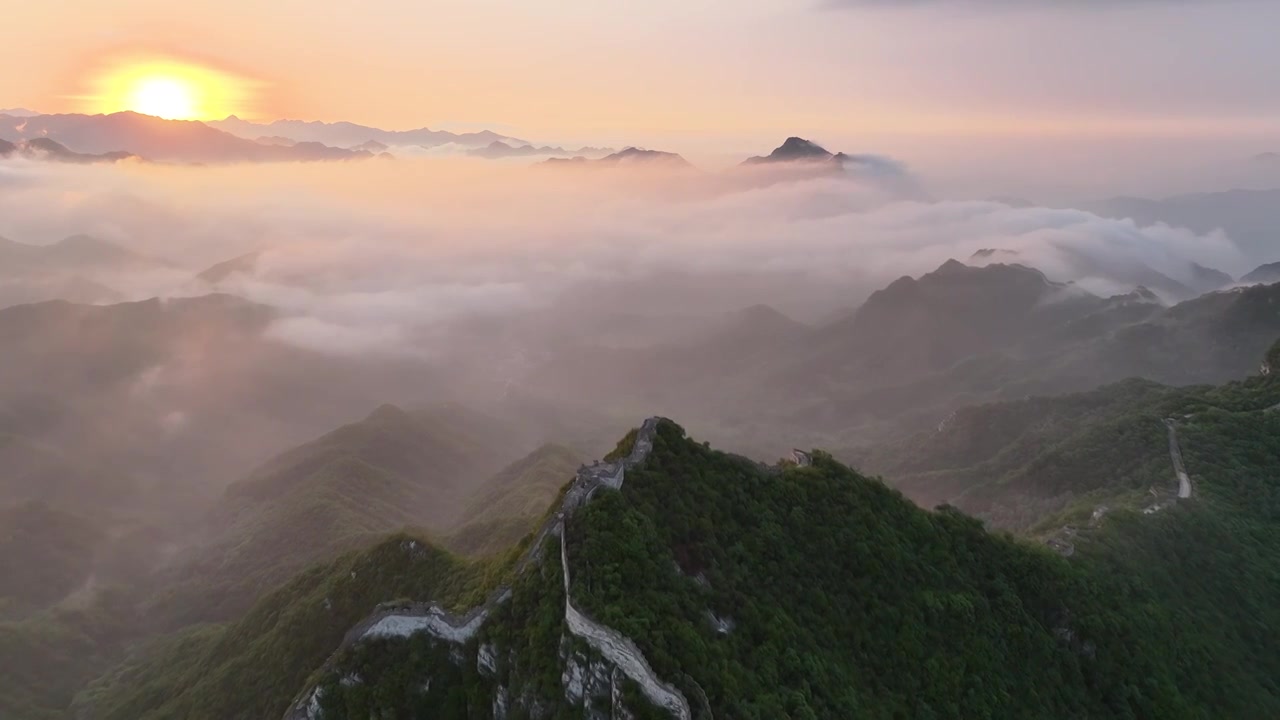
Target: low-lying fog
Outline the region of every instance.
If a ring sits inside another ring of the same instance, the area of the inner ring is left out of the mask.
[[[1,246],[0,306],[58,298],[98,304],[228,293],[271,309],[229,336],[231,322],[210,308],[173,316],[174,327],[119,323],[104,337],[80,337],[84,325],[58,326],[58,352],[83,355],[63,376],[42,364],[49,357],[49,328],[27,346],[29,366],[13,361],[0,394],[52,392],[68,404],[84,403],[78,432],[110,415],[121,428],[135,415],[138,454],[166,458],[152,469],[159,476],[175,468],[218,487],[269,455],[361,416],[383,402],[411,405],[453,401],[491,408],[518,395],[533,439],[606,441],[644,414],[693,408],[614,400],[600,388],[627,382],[603,369],[565,363],[600,351],[629,352],[691,343],[696,336],[723,331],[744,308],[765,304],[813,328],[845,317],[873,292],[900,276],[925,274],[951,258],[972,264],[1016,261],[1040,269],[1052,280],[1075,283],[1069,293],[1123,294],[1148,270],[1173,280],[1168,287],[1200,287],[1202,265],[1237,277],[1277,258],[1239,246],[1225,234],[1106,218],[1084,210],[1040,207],[1021,201],[947,200],[929,179],[888,158],[870,158],[842,176],[793,170],[544,167],[458,158],[401,158],[339,163],[180,167],[128,162],[101,166],[64,166],[15,160],[0,164],[0,237],[39,247]],[[106,346],[129,357],[119,376],[91,371],[111,359]],[[155,438],[198,434],[164,452],[143,448]],[[709,408],[692,424],[745,421]],[[1183,299],[1167,288],[1153,288],[1167,303]],[[124,447],[119,426],[103,446]]]

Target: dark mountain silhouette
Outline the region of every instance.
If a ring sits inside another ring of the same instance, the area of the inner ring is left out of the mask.
[[[803,138],[793,136],[788,138],[768,155],[748,158],[739,165],[741,171],[737,176],[738,181],[754,185],[822,177],[855,177],[900,197],[925,200],[928,196],[904,166],[890,158],[865,154],[852,155],[841,152],[833,154],[818,144]]]
[[[1242,277],[1240,281],[1243,283],[1255,284],[1260,283],[1271,283],[1280,282],[1280,262],[1276,262],[1259,266],[1259,267]]]
[[[261,256],[261,251],[254,251],[216,264],[197,274],[197,279],[212,284],[217,284],[236,274],[252,274]]]
[[[999,248],[983,248],[974,252],[969,259],[972,261],[985,261],[995,257],[1010,258],[1019,256],[1017,251]]]
[[[269,146],[292,147],[298,142],[290,138],[278,136],[260,136],[254,140],[260,144]]]
[[[561,147],[553,146],[514,145],[500,141],[495,141],[484,147],[470,150],[466,153],[471,156],[489,159],[499,159],[511,157],[548,156],[598,157],[614,152],[610,149],[604,148],[584,147],[577,150],[567,150]]]
[[[1016,264],[994,264],[975,268],[951,259],[934,271],[917,278],[903,277],[871,295],[850,319],[830,329],[830,335],[840,343],[852,343],[851,357],[861,357],[866,369],[880,377],[914,375],[944,368],[967,356],[1010,343],[1047,324],[1056,324],[1101,307],[1103,300],[1070,285],[1049,281],[1039,270]]]
[[[16,143],[0,140],[0,158],[16,155],[35,160],[83,164],[103,162],[114,162],[135,157],[132,153],[118,151],[96,154],[75,153],[54,140],[44,137],[40,137]]]
[[[598,167],[643,166],[665,167],[675,169],[693,169],[693,166],[678,154],[633,147],[629,147],[598,159],[591,159],[581,156],[570,158],[550,158],[539,164],[550,167]]]
[[[843,160],[843,154],[838,156],[831,153],[822,147],[808,140],[794,136],[786,139],[782,145],[775,149],[767,156],[756,156],[747,159],[741,164],[748,165],[801,162],[827,162],[835,160]]]
[[[110,153],[130,153],[158,162],[205,163],[335,160],[371,157],[369,153],[350,151],[313,142],[301,142],[289,147],[262,144],[250,139],[240,138],[196,121],[167,120],[131,112],[121,112],[108,115],[61,114],[24,117],[0,116],[0,136],[12,142],[46,139],[54,141],[71,152],[98,155]]]
[[[30,273],[56,271],[64,272],[111,269],[169,266],[166,261],[146,256],[110,242],[79,233],[51,244],[41,245],[26,244],[0,238],[0,278],[10,275],[30,277]]]
[[[83,303],[117,302],[124,297],[112,287],[120,275],[138,272],[171,271],[172,267],[167,261],[141,254],[120,246],[86,235],[75,235],[49,245],[31,245],[0,238],[0,308],[19,304],[57,299]]]
[[[388,145],[375,140],[370,140],[355,146],[349,149],[356,151],[370,152],[376,155],[387,152],[390,149]]]
[[[806,357],[761,385],[790,389],[791,402],[807,393],[814,404],[791,418],[797,425],[858,427],[873,435],[889,421],[899,423],[898,430],[934,426],[951,411],[967,403],[1087,390],[1134,376],[1177,385],[1219,382],[1251,372],[1258,356],[1280,335],[1280,316],[1273,309],[1280,300],[1280,284],[1209,293],[1167,308],[1144,288],[1110,299],[1089,295],[1072,286],[1033,280],[1004,265],[996,276],[978,276],[956,264],[912,281],[901,279],[875,295],[849,320],[823,329]]]
[[[221,120],[208,122],[209,126],[242,138],[256,138],[265,135],[287,137],[299,142],[317,142],[336,147],[351,148],[373,141],[389,146],[419,146],[430,147],[451,143],[472,147],[483,147],[495,141],[512,141],[519,144],[528,144],[487,130],[471,133],[456,133],[425,128],[403,131],[392,131],[345,122],[328,123],[316,121],[278,120],[264,124],[243,120],[233,115]]]
[[[179,560],[172,575],[173,589],[153,610],[168,622],[184,623],[237,616],[261,594],[312,563],[330,559],[347,550],[376,541],[383,534],[411,526],[440,530],[457,516],[463,496],[500,468],[507,457],[494,449],[510,447],[512,437],[503,423],[453,405],[410,412],[393,405],[382,405],[362,420],[342,426],[312,441],[280,454],[229,487],[210,516],[210,539]],[[544,500],[547,504],[568,477],[563,474]],[[209,588],[219,587],[217,603],[208,602]]]
[[[1191,299],[1203,294],[1224,288],[1234,283],[1234,279],[1226,273],[1191,262],[1184,262],[1176,279],[1138,259],[1110,256],[1102,259],[1068,246],[1058,246],[1056,251],[1060,259],[1066,263],[1066,273],[1072,277],[1102,280],[1121,286],[1146,288],[1161,296],[1169,304]],[[997,259],[1014,259],[1020,255],[1017,251],[998,248],[983,248],[972,254],[968,260],[977,263],[985,263]]]

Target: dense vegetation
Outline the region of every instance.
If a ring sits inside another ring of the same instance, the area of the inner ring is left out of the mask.
[[[0,622],[0,717],[21,720],[61,720],[76,693],[122,653],[129,638],[137,632],[127,600],[108,588],[98,592],[92,604],[86,607],[61,607],[48,610],[20,621]]]
[[[498,581],[511,559],[511,554],[481,563],[465,564],[419,537],[395,535],[374,547],[307,570],[281,588],[265,596],[244,618],[224,626],[195,628],[175,637],[166,637],[136,651],[128,661],[90,687],[77,702],[100,720],[255,720],[279,717],[310,675],[338,645],[344,634],[380,602],[403,598],[430,597],[461,608],[477,604]]]
[[[1149,506],[1170,493],[1174,487],[1166,439],[1165,420],[1171,418],[1186,426],[1206,408],[1237,411],[1266,409],[1280,402],[1280,388],[1262,376],[1217,387],[1171,387],[1134,379],[1084,393],[987,404],[965,408],[948,417],[939,427],[898,442],[842,452],[858,467],[883,475],[889,482],[925,507],[952,504],[998,527],[1037,535],[1068,522],[1083,522],[1098,507],[1135,509]]]
[[[1222,386],[1175,388],[1132,380],[1091,393],[992,404],[961,411],[939,430],[857,460],[899,481],[904,490],[1034,536],[1083,519],[1102,503],[1112,511],[1082,531],[1069,561],[1030,541],[992,532],[952,507],[923,512],[894,490],[817,452],[812,467],[769,468],[695,443],[666,422],[648,464],[630,473],[622,492],[603,491],[568,524],[575,602],[595,618],[635,638],[660,674],[723,715],[743,719],[785,717],[1263,717],[1280,714],[1280,581],[1280,482],[1280,380],[1270,375]],[[106,720],[272,718],[310,681],[322,679],[331,717],[488,717],[497,686],[564,712],[560,675],[566,652],[556,561],[514,584],[515,597],[489,622],[480,639],[514,649],[494,678],[454,661],[451,649],[422,637],[360,644],[342,658],[339,673],[314,674],[348,628],[382,600],[431,598],[468,608],[506,576],[518,547],[559,492],[578,458],[563,448],[547,446],[495,475],[470,507],[469,523],[447,540],[450,549],[490,558],[466,563],[415,534],[376,539],[426,512],[443,497],[414,485],[429,473],[470,473],[488,447],[468,434],[424,439],[423,418],[385,407],[369,419],[283,456],[233,489],[224,507],[228,540],[155,605],[138,601],[155,586],[106,587],[89,602],[58,601],[85,579],[84,537],[62,515],[0,536],[0,563],[34,534],[54,533],[44,556],[16,556],[0,608],[0,643],[0,717],[61,719],[76,692],[75,714]],[[1197,494],[1153,516],[1136,512],[1173,489],[1164,419],[1175,418]],[[1271,367],[1280,367],[1279,344],[1270,353]],[[224,624],[190,625],[212,615]],[[612,456],[631,448],[630,434]]]
[[[1166,308],[1131,295],[1071,302],[1046,315],[1045,305],[1053,306],[1054,288],[1045,285],[1037,296],[1018,295],[1040,273],[1025,267],[1019,272],[994,267],[931,273],[912,284],[882,289],[849,323],[863,331],[862,335],[830,327],[815,343],[814,355],[791,374],[771,379],[767,386],[783,388],[811,402],[788,417],[794,423],[860,439],[891,440],[935,425],[954,409],[977,403],[1083,391],[1135,377],[1172,385],[1226,382],[1255,371],[1258,360],[1280,333],[1280,284],[1212,293]]]
[[[374,543],[391,533],[413,526],[442,532],[456,512],[466,491],[498,465],[491,445],[498,433],[469,426],[459,415],[442,417],[432,412],[410,412],[385,404],[367,417],[279,455],[242,480],[232,484],[211,516],[212,538],[179,559],[174,570],[158,578],[150,613],[172,630],[200,622],[231,620],[245,613],[259,597],[313,564]]]
[[[376,717],[490,718],[496,684],[502,682],[511,697],[536,697],[552,708],[561,694],[559,657],[563,630],[563,590],[559,570],[559,542],[553,536],[544,547],[541,563],[514,585],[511,600],[499,607],[483,630],[479,641],[510,649],[510,655],[499,662],[498,677],[484,677],[473,662],[459,662],[451,656],[458,651],[424,633],[407,638],[386,638],[355,645],[321,683],[325,720],[354,720]],[[360,677],[359,683],[342,682],[343,678]],[[517,710],[511,720],[522,720]]]
[[[561,445],[547,444],[505,468],[478,488],[467,505],[459,528],[448,537],[447,544],[451,550],[468,556],[483,556],[509,548],[534,529],[563,488],[582,463],[582,458],[572,450]]]
[[[61,599],[88,580],[98,548],[105,538],[102,530],[86,519],[33,502],[8,508],[0,508],[0,619],[34,608],[41,608]]]
[[[923,511],[880,482],[866,478],[818,452],[811,467],[769,468],[691,441],[672,423],[663,423],[650,461],[630,473],[622,492],[603,492],[568,525],[575,604],[637,641],[658,673],[694,697],[705,696],[716,715],[739,718],[935,717],[940,718],[1255,718],[1280,713],[1280,609],[1280,534],[1280,411],[1280,381],[1257,377],[1218,388],[1167,389],[1136,382],[1113,390],[1120,403],[1145,407],[1136,417],[1156,420],[1158,432],[1128,441],[1101,395],[1069,398],[1079,417],[1061,422],[1117,437],[1116,449],[1101,462],[1115,462],[1149,441],[1164,462],[1165,482],[1172,483],[1162,417],[1176,416],[1197,495],[1155,515],[1118,508],[1077,540],[1077,555],[1065,560],[1042,546],[984,530],[979,522],[952,509]],[[488,624],[480,641],[514,647],[511,667],[489,678],[427,636],[358,645],[324,681],[326,718],[397,717],[488,718],[496,687],[534,687],[560,718],[557,660],[565,657],[553,561],[517,586],[514,602]],[[1033,448],[1049,457],[1063,457],[1059,442]],[[992,432],[1020,436],[1015,421]]]
[[[1172,485],[1164,419],[1175,413],[1188,392],[1140,380],[1130,380],[1087,393],[1053,397],[1040,397],[964,408],[942,423],[941,428],[868,450],[852,450],[845,453],[859,467],[885,476],[893,485],[926,508],[948,503],[1004,529],[1027,531],[1085,515],[1099,505],[1140,507],[1151,502],[1151,490],[1163,493]]]
[[[60,454],[20,438],[0,435],[1,483],[17,497],[39,499],[0,514],[0,718],[61,718],[84,686],[100,676],[91,691],[81,694],[79,707],[130,718],[149,710],[163,717],[185,717],[179,688],[202,698],[207,683],[246,672],[267,683],[253,667],[261,652],[278,653],[280,670],[306,675],[320,663],[313,655],[337,646],[331,634],[313,633],[320,645],[295,644],[264,626],[285,631],[277,616],[333,577],[349,574],[360,560],[382,571],[359,574],[365,583],[346,608],[333,596],[332,630],[345,629],[380,601],[419,596],[427,581],[440,583],[446,600],[455,585],[486,585],[545,511],[578,464],[570,451],[552,446],[545,447],[481,486],[494,492],[488,503],[473,503],[483,527],[470,526],[473,553],[492,557],[469,565],[432,548],[430,567],[400,568],[386,556],[389,535],[429,518],[445,519],[479,480],[496,469],[509,448],[507,428],[482,415],[446,407],[409,413],[387,405],[366,418],[279,456],[233,487],[200,529],[208,538],[154,570],[174,547],[171,536],[126,515],[88,512],[107,508],[79,486],[112,488],[110,469],[69,461]],[[291,674],[261,694],[261,701],[279,707],[302,683]],[[446,528],[411,531],[420,549]],[[164,688],[175,704],[163,709],[150,687]],[[85,510],[78,515],[52,507],[54,503]],[[243,623],[256,623],[248,634],[236,635]],[[304,613],[299,616],[321,628],[320,620]],[[448,540],[456,548],[462,533]]]
[[[1243,522],[1237,514],[1258,495],[1275,497],[1280,435],[1242,420],[1230,431],[1245,447],[1238,460],[1255,468],[1235,486],[1156,517],[1121,512],[1100,530],[1085,560],[1065,561],[1044,550],[985,532],[977,522],[949,510],[926,514],[891,490],[818,454],[813,467],[771,473],[738,458],[713,452],[682,438],[675,425],[666,425],[646,469],[631,474],[621,494],[606,494],[579,516],[570,539],[578,601],[597,617],[637,639],[660,673],[692,675],[716,707],[734,717],[1259,717],[1280,711],[1275,637],[1264,631],[1280,598],[1267,518],[1256,516],[1251,532],[1204,539],[1213,549],[1186,568],[1179,565],[1195,551],[1170,532],[1188,516],[1220,531]],[[736,623],[728,634],[716,633],[707,611]],[[1245,611],[1225,603],[1232,588],[1243,588]],[[1228,613],[1239,636],[1213,631]]]

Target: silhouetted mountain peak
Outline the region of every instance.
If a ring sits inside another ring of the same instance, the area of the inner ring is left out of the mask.
[[[752,306],[730,313],[727,331],[734,334],[774,336],[794,334],[805,330],[806,326],[769,305],[757,304]]]
[[[645,149],[632,146],[606,156],[597,160],[591,160],[581,156],[570,158],[549,158],[540,164],[555,167],[591,167],[633,165],[642,165],[664,166],[672,168],[688,169],[693,167],[683,157],[675,153]]]
[[[762,157],[758,156],[747,159],[743,164],[760,164],[801,161],[827,161],[832,160],[841,161],[846,157],[842,154],[834,155],[819,145],[803,138],[793,136],[786,139],[782,145],[776,148],[767,156]]]
[[[261,256],[261,251],[253,251],[216,264],[199,273],[197,279],[210,283],[218,283],[236,274],[250,274],[254,271]]]
[[[983,248],[976,251],[970,256],[969,260],[986,260],[999,255],[1016,256],[1019,254],[1015,251],[1001,248]]]
[[[384,403],[375,409],[367,418],[367,422],[383,423],[388,424],[398,424],[411,422],[411,417],[408,412],[398,406],[388,403]]]
[[[1280,282],[1280,262],[1276,262],[1262,265],[1241,278],[1241,282],[1251,284]]]

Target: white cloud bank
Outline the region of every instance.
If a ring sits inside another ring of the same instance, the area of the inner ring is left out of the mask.
[[[262,251],[252,274],[228,277],[218,288],[278,307],[288,316],[273,329],[275,337],[304,346],[346,353],[373,351],[431,353],[442,341],[438,330],[456,321],[526,317],[550,306],[568,320],[594,315],[710,313],[763,302],[812,317],[852,304],[898,275],[926,273],[950,257],[964,260],[983,247],[1014,251],[1016,260],[1101,293],[1131,289],[1081,265],[1104,269],[1139,263],[1185,283],[1194,262],[1238,275],[1251,268],[1228,238],[1161,226],[1142,228],[1075,210],[1012,207],[994,202],[903,201],[893,186],[875,177],[815,178],[751,188],[728,175],[628,171],[554,171],[453,158],[330,164],[192,168],[135,165],[82,167],[0,163],[0,236],[43,244],[74,233],[89,233],[177,263],[177,269],[112,279],[114,289],[130,297],[200,294],[211,288],[192,279],[198,270],[246,252]]]

